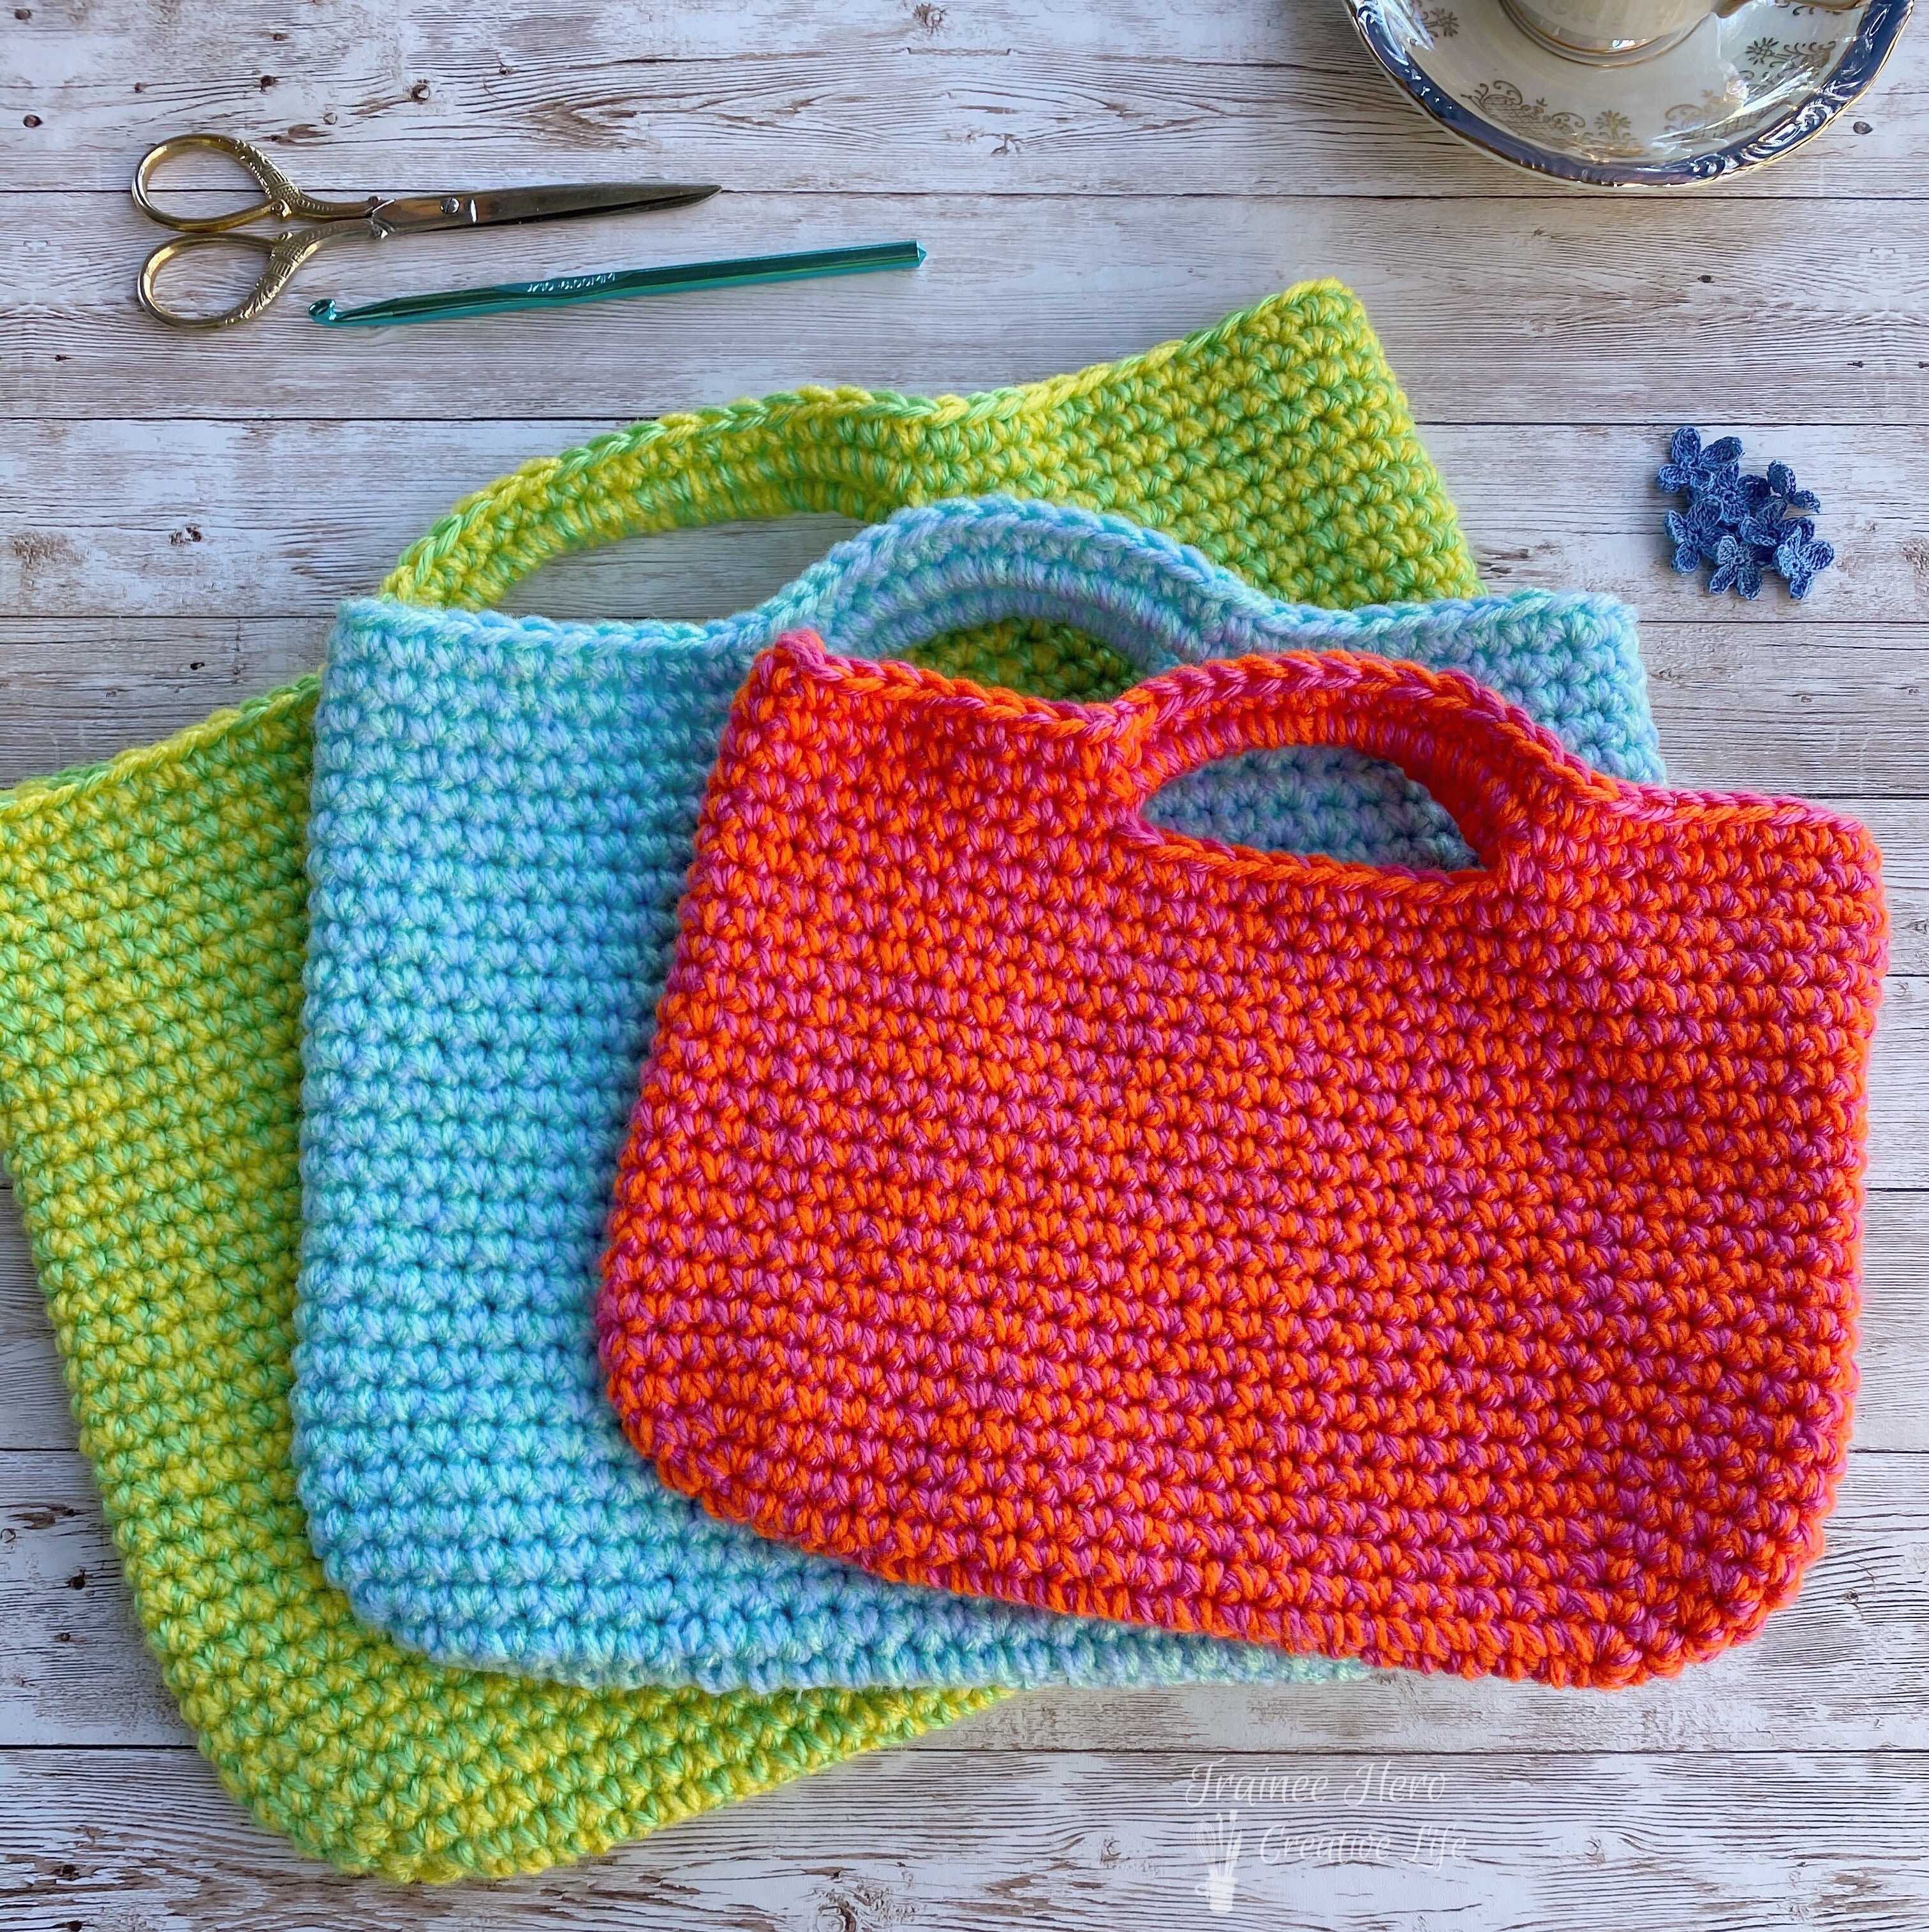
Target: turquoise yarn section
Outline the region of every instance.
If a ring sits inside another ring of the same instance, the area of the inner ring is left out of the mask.
[[[1607,598],[1541,592],[1343,613],[1276,603],[1187,548],[1110,516],[990,498],[908,510],[850,541],[756,611],[715,623],[573,624],[362,601],[342,608],[316,715],[302,1157],[305,1217],[294,1403],[301,1494],[325,1569],[364,1619],[436,1660],[607,1687],[662,1682],[708,1688],[1311,1681],[1356,1676],[1355,1666],[889,1584],[719,1522],[663,1486],[625,1441],[603,1393],[592,1326],[608,1195],[667,962],[701,795],[731,700],[756,654],[786,629],[814,628],[835,652],[880,658],[950,630],[1017,616],[1069,622],[1152,674],[1185,659],[1336,646],[1463,669],[1528,709],[1596,766],[1631,778],[1661,777],[1631,612]],[[1382,862],[1468,863],[1451,822],[1400,774],[1343,752],[1297,747],[1209,766],[1162,791],[1150,814],[1180,830]]]

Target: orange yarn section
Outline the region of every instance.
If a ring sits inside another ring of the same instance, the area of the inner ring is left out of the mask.
[[[613,1400],[666,1480],[723,1515],[900,1580],[1397,1665],[1608,1685],[1672,1671],[1753,1634],[1817,1552],[1848,1436],[1868,1047],[1886,950],[1878,852],[1859,826],[1795,802],[1676,793],[1601,778],[1490,692],[1459,676],[1346,654],[1246,658],[1181,669],[1089,708],[986,691],[907,666],[838,661],[801,636],[767,653],[738,699],[705,807],[678,946],[622,1172],[600,1325]],[[1139,806],[1167,777],[1212,758],[1289,742],[1341,742],[1401,764],[1457,816],[1482,866],[1458,874],[1409,872],[1215,845],[1152,827]]]

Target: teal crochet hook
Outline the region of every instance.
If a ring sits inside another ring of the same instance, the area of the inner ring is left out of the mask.
[[[925,250],[915,241],[678,265],[465,289],[399,298],[343,310],[331,298],[317,301],[308,310],[312,320],[327,326],[371,325],[456,318],[524,309],[551,308],[643,295],[661,294],[916,267],[926,259]]]

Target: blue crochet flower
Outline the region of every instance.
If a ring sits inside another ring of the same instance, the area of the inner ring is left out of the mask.
[[[1772,501],[1776,505],[1778,516],[1793,516],[1805,512],[1819,512],[1822,506],[1816,493],[1799,488],[1796,473],[1790,465],[1778,461],[1770,464],[1765,481],[1767,494],[1764,502]]]
[[[1667,530],[1676,546],[1673,562],[1678,572],[1694,572],[1703,561],[1713,562],[1724,523],[1717,506],[1706,497],[1693,502],[1686,514],[1673,509],[1665,512]]]
[[[1665,518],[1676,569],[1691,573],[1703,560],[1715,566],[1706,586],[1712,594],[1732,590],[1751,602],[1760,596],[1766,568],[1780,571],[1795,599],[1805,597],[1816,575],[1834,562],[1833,548],[1815,538],[1814,523],[1800,513],[1820,509],[1816,493],[1801,488],[1793,466],[1779,461],[1770,464],[1766,476],[1742,473],[1740,439],[1727,436],[1704,448],[1697,429],[1684,424],[1670,440],[1670,460],[1657,472],[1659,485],[1688,494],[1687,512],[1669,511]]]
[[[1738,526],[1749,518],[1769,512],[1774,505],[1774,494],[1767,478],[1760,475],[1737,473],[1711,489],[1711,495],[1718,496],[1730,526]]]
[[[1706,506],[1721,526],[1736,527],[1755,504],[1756,498],[1751,486],[1762,479],[1745,477],[1733,469],[1716,472],[1690,495],[1691,508]]]
[[[1724,437],[1704,449],[1697,429],[1685,424],[1676,431],[1670,443],[1670,459],[1658,472],[1657,481],[1661,488],[1699,496],[1724,476],[1731,476],[1736,471],[1744,446],[1738,437]]]
[[[1790,526],[1784,523],[1778,504],[1771,504],[1744,517],[1735,527],[1741,541],[1757,548],[1766,556],[1772,554]]]
[[[1715,561],[1716,566],[1707,586],[1712,594],[1733,588],[1745,600],[1753,601],[1759,596],[1763,583],[1763,560],[1755,546],[1730,533],[1724,533],[1719,539]]]
[[[1805,598],[1816,575],[1831,566],[1835,556],[1831,544],[1815,537],[1813,522],[1805,517],[1790,520],[1773,555],[1774,566],[1784,576],[1790,597],[1799,601]]]

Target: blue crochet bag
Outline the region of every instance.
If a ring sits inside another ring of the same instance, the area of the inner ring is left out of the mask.
[[[605,1686],[655,1682],[726,1688],[1297,1680],[1353,1674],[1320,1660],[888,1584],[718,1521],[665,1488],[625,1440],[604,1396],[591,1330],[609,1192],[668,960],[701,795],[732,698],[755,656],[783,631],[809,627],[846,655],[897,656],[939,633],[1015,618],[1068,622],[1149,674],[1201,657],[1331,645],[1463,669],[1524,706],[1598,766],[1629,778],[1661,776],[1631,611],[1607,598],[1542,592],[1343,612],[1275,602],[1188,549],[1114,517],[990,498],[908,510],[852,538],[756,611],[716,623],[574,623],[364,601],[342,608],[316,714],[302,1167],[306,1218],[294,1404],[301,1489],[318,1554],[361,1618],[437,1660]],[[1385,862],[1472,863],[1447,817],[1398,772],[1344,752],[1299,748],[1209,766],[1160,794],[1153,814],[1176,830]]]

